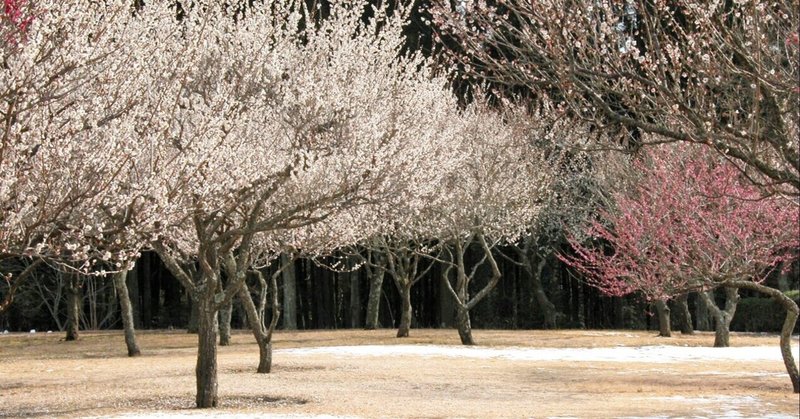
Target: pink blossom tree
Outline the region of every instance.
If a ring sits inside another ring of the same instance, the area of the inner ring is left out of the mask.
[[[609,295],[619,296],[640,291],[648,300],[663,301],[691,291],[702,292],[720,287],[754,289],[776,298],[788,311],[781,338],[781,345],[787,369],[796,392],[798,375],[790,350],[790,336],[798,314],[797,305],[782,293],[763,284],[767,274],[782,263],[796,258],[800,239],[797,233],[798,203],[781,195],[763,196],[763,191],[745,179],[740,167],[702,148],[687,146],[662,146],[652,149],[633,164],[634,174],[630,184],[614,194],[614,207],[601,212],[599,218],[589,225],[586,232],[593,243],[572,239],[571,243],[574,253],[561,255],[561,259],[585,275],[587,282]],[[730,319],[720,310],[714,310],[718,325],[718,341],[724,341]]]

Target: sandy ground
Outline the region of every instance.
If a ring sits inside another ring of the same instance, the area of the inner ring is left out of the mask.
[[[733,348],[708,348],[714,341],[711,333],[660,339],[651,332],[611,331],[474,331],[479,348],[462,348],[453,330],[412,330],[412,338],[395,339],[393,330],[369,331],[276,332],[273,374],[256,375],[257,348],[246,331],[235,333],[232,346],[219,348],[221,408],[203,411],[192,409],[194,394],[195,337],[180,331],[139,333],[143,357],[126,358],[121,332],[85,333],[79,342],[63,342],[61,334],[0,334],[0,417],[144,417],[206,416],[234,418],[363,417],[748,417],[797,418],[800,411],[781,360],[775,335],[732,334]],[[797,357],[797,339],[792,347]]]

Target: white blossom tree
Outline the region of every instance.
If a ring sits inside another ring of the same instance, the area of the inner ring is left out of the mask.
[[[150,148],[137,159],[131,187],[144,192],[148,205],[135,217],[137,231],[144,235],[199,308],[198,358],[196,367],[198,408],[217,406],[216,326],[218,310],[236,296],[249,297],[243,290],[247,273],[259,264],[262,255],[278,254],[289,246],[307,253],[322,252],[353,242],[374,227],[345,213],[363,208],[380,208],[401,195],[417,169],[428,163],[430,149],[447,140],[452,115],[457,115],[457,103],[442,78],[433,77],[426,61],[420,57],[399,55],[404,13],[375,10],[369,22],[361,21],[366,6],[359,2],[336,5],[327,18],[312,26],[304,21],[310,12],[291,2],[231,8],[210,2],[184,7],[179,22],[166,2],[150,2],[137,12],[137,17],[152,30],[150,72],[152,79],[144,94],[152,113],[140,137]],[[259,345],[266,348],[265,327],[253,327]]]
[[[141,244],[131,228],[133,217],[145,203],[139,191],[129,187],[129,171],[144,148],[137,131],[149,117],[141,90],[149,81],[140,41],[143,36],[127,1],[92,2],[86,1],[71,2],[11,0],[5,2],[0,17],[0,37],[4,38],[0,68],[0,115],[2,122],[0,153],[0,258],[34,258],[23,274],[2,273],[11,286],[0,309],[5,309],[27,273],[45,260],[56,268],[72,272],[70,315],[68,338],[77,338],[77,305],[80,282],[77,272],[123,271],[136,255]],[[130,355],[138,354],[132,333],[126,333]],[[126,290],[118,287],[123,305],[127,302]],[[130,319],[123,313],[123,322],[129,327]]]
[[[563,105],[565,115],[593,123],[599,130],[617,137],[617,143],[601,144],[606,147],[637,147],[644,144],[680,141],[704,144],[729,159],[745,163],[748,173],[761,173],[749,180],[774,192],[796,196],[800,190],[800,112],[797,105],[800,96],[799,73],[798,9],[796,0],[766,1],[666,1],[636,0],[579,2],[566,0],[488,2],[484,0],[464,0],[454,10],[448,1],[437,1],[433,11],[440,40],[447,45],[451,62],[470,76],[530,92],[533,98],[548,96]]]
[[[465,109],[459,152],[467,156],[460,165],[450,170],[440,189],[438,199],[429,215],[434,237],[440,242],[444,254],[437,259],[446,264],[442,280],[456,303],[456,322],[462,344],[473,345],[469,311],[491,292],[502,277],[492,249],[496,244],[515,241],[537,217],[542,203],[549,193],[550,174],[544,159],[543,151],[534,140],[547,132],[535,122],[540,119],[521,110],[512,108],[499,115],[485,105],[478,103]],[[490,270],[489,279],[475,294],[470,295],[470,285],[479,269],[486,264]],[[477,245],[482,258],[471,266],[465,257],[472,245]],[[450,273],[455,270],[455,285],[451,282]]]

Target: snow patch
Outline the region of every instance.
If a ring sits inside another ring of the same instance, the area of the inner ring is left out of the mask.
[[[477,359],[498,359],[532,361],[640,362],[655,363],[676,363],[690,361],[711,361],[716,360],[749,361],[771,360],[782,361],[780,349],[776,346],[732,347],[724,348],[700,347],[658,346],[591,348],[529,348],[509,347],[505,348],[476,346],[472,347],[435,345],[365,345],[361,346],[341,346],[300,348],[276,350],[279,354],[300,356],[311,355],[329,355],[339,357],[357,357],[410,356],[433,357],[453,357]]]
[[[723,396],[703,397],[672,396],[668,397],[652,397],[645,400],[657,400],[690,404],[698,407],[698,411],[709,417],[722,418],[737,418],[746,417],[738,410],[744,407],[763,411],[763,403],[759,398],[751,396]],[[796,418],[796,416],[772,413],[760,413],[758,417],[766,419],[791,419]]]
[[[258,419],[267,417],[271,419],[297,419],[301,418],[306,419],[360,419],[356,416],[309,415],[301,414],[272,414],[266,415],[263,413],[246,414],[242,413],[232,413],[216,412],[212,413],[206,412],[178,412],[138,413],[132,412],[119,415],[90,418],[89,419],[109,418],[120,419],[140,419],[144,417],[153,418],[173,418],[200,417],[224,419]]]

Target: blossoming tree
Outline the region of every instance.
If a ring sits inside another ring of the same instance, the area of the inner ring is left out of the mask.
[[[134,220],[135,230],[150,244],[189,293],[198,309],[197,407],[217,406],[216,324],[218,311],[237,295],[247,300],[249,293],[242,293],[248,273],[264,261],[290,248],[307,253],[327,251],[351,243],[373,231],[366,216],[356,218],[343,215],[366,207],[375,211],[414,190],[414,177],[432,173],[436,149],[446,146],[458,105],[442,79],[433,76],[426,61],[417,55],[399,55],[404,13],[375,10],[369,22],[361,20],[365,5],[358,2],[334,5],[328,17],[315,25],[306,24],[311,12],[291,1],[233,8],[214,2],[196,2],[184,8],[178,21],[168,2],[153,1],[136,12],[137,24],[150,30],[147,71],[152,82],[141,89],[151,112],[138,134],[148,149],[136,157],[129,187],[141,192],[147,207],[140,208]],[[266,326],[253,327],[264,361],[270,349]]]
[[[591,2],[509,0],[497,3],[484,0],[463,0],[453,9],[449,1],[436,1],[433,12],[436,30],[452,60],[466,75],[531,92],[535,98],[547,95],[564,106],[565,114],[591,123],[629,145],[680,141],[703,144],[757,172],[749,181],[793,195],[800,193],[800,113],[796,104],[800,101],[798,26],[798,10],[796,0],[715,2],[684,0],[667,2],[634,0]]]
[[[425,216],[429,219],[431,235],[442,245],[442,255],[436,259],[445,264],[442,280],[456,304],[456,322],[462,344],[474,345],[468,312],[490,293],[502,277],[492,250],[496,244],[515,241],[538,215],[542,203],[550,190],[550,173],[544,161],[543,150],[536,146],[535,138],[545,133],[538,124],[539,119],[513,107],[506,110],[503,118],[504,124],[496,123],[494,112],[479,103],[467,109],[472,115],[466,119],[459,151],[466,156],[459,166],[450,171],[442,183],[439,196]],[[488,266],[490,273],[488,281],[474,294],[470,296],[470,285],[481,266]],[[478,246],[481,259],[471,267],[465,257],[471,246]],[[455,272],[453,284],[449,272]]]
[[[142,68],[140,46],[123,39],[138,39],[128,1],[112,1],[107,3],[6,0],[0,14],[0,35],[3,39],[0,72],[0,90],[2,125],[0,154],[0,258],[31,258],[35,261],[22,274],[2,273],[10,286],[0,310],[4,310],[13,297],[13,291],[31,271],[44,261],[56,268],[75,272],[90,272],[97,269],[119,271],[135,258],[140,244],[129,227],[135,208],[143,204],[136,191],[127,187],[127,171],[143,147],[136,132],[137,120],[147,119],[139,87],[146,85],[146,72],[130,70]],[[68,339],[76,339],[80,278],[70,274]],[[133,343],[128,354],[135,355],[138,351]],[[125,307],[124,289],[118,287]],[[119,77],[123,70],[129,70],[126,77]],[[123,323],[129,324],[129,317],[123,316]]]
[[[661,146],[652,150],[634,165],[641,175],[631,185],[616,192],[614,209],[605,210],[586,230],[596,245],[572,239],[573,255],[561,255],[563,260],[584,274],[588,282],[607,294],[618,296],[641,291],[649,300],[664,301],[691,291],[701,292],[720,287],[751,289],[767,294],[776,299],[788,312],[781,336],[781,349],[794,389],[798,391],[798,373],[790,348],[790,336],[798,315],[797,305],[781,292],[762,284],[767,274],[785,261],[795,260],[800,242],[796,228],[800,208],[796,202],[780,195],[763,197],[762,191],[744,178],[740,168],[703,148],[684,146]],[[723,310],[713,310],[717,323],[717,342],[722,343],[727,339],[727,326],[730,320]]]

